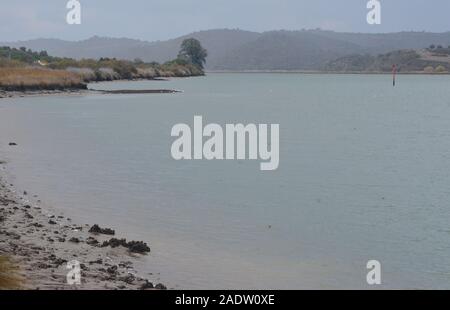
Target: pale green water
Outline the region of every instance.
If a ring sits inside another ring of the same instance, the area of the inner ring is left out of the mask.
[[[152,248],[151,256],[142,260],[141,269],[160,274],[161,281],[172,287],[197,288],[367,288],[365,266],[368,260],[377,259],[382,263],[384,288],[450,288],[450,76],[399,76],[397,88],[392,88],[390,76],[270,74],[211,74],[204,78],[180,79],[167,82],[125,82],[94,84],[93,88],[163,88],[182,89],[184,93],[169,95],[100,95],[6,99],[0,101],[0,152],[10,160],[8,167],[18,187],[37,194],[47,203],[58,207],[74,219],[113,227],[126,237],[148,241]],[[280,123],[280,168],[274,172],[260,172],[259,162],[215,161],[175,161],[170,157],[171,129],[175,123],[192,123],[194,115],[203,115],[207,122],[224,123]],[[9,141],[18,142],[18,148],[7,147]]]

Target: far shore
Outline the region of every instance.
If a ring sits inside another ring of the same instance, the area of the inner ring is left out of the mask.
[[[30,97],[39,96],[62,95],[75,95],[98,94],[170,94],[182,92],[181,90],[167,89],[152,89],[134,90],[130,89],[108,90],[100,90],[87,87],[88,84],[83,84],[81,86],[77,86],[65,88],[57,87],[46,87],[39,89],[36,87],[24,87],[22,84],[5,90],[0,87],[0,99],[5,98]],[[260,74],[264,73],[277,74],[334,75],[392,75],[392,72],[349,72],[319,71],[293,70],[211,70],[204,73],[233,74]],[[168,81],[168,78],[158,78],[146,79],[141,78],[137,79],[122,79],[110,81],[91,81],[89,84],[129,81]],[[396,75],[445,76],[450,75],[450,72],[438,73],[430,73],[421,71],[419,72],[397,72]]]
[[[58,95],[75,95],[98,94],[102,95],[113,94],[170,94],[183,92],[181,90],[167,89],[147,89],[137,90],[129,89],[107,90],[101,90],[88,87],[88,84],[82,84],[82,86],[78,86],[65,88],[55,87],[49,87],[40,89],[36,89],[36,87],[25,87],[22,85],[16,87],[11,87],[7,90],[0,88],[0,99],[5,98],[32,97]],[[239,71],[227,70],[216,70],[212,71],[207,71],[204,73],[231,74],[260,74],[264,73],[273,74],[294,74],[317,75],[392,75],[392,73],[384,72],[344,72],[322,71],[283,70],[243,70]],[[168,81],[168,78],[156,78],[148,79],[140,78],[138,79],[122,79],[110,81],[93,81],[88,83],[91,84],[114,82],[120,82],[127,81],[131,82],[136,81]],[[450,75],[448,72],[442,73],[428,73],[420,71],[421,72],[398,72],[397,75],[418,75],[422,76],[426,75],[433,76],[445,76]]]
[[[392,75],[392,72],[377,72],[367,71],[369,72],[361,71],[319,71],[297,70],[206,70],[205,73],[248,73],[246,74],[257,73],[292,74],[304,74],[327,75]],[[450,72],[438,73],[434,72],[412,71],[410,72],[397,72],[396,75],[450,75]]]

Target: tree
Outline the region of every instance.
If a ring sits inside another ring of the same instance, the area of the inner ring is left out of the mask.
[[[202,47],[200,42],[194,38],[185,39],[182,43],[180,51],[178,55],[179,58],[195,65],[202,69],[203,69],[206,62],[206,58],[208,55],[207,50]]]
[[[432,50],[433,50],[437,47],[433,44],[432,45],[431,44],[429,48]]]

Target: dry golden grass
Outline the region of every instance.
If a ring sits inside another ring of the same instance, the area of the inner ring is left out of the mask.
[[[8,258],[4,256],[0,256],[0,290],[17,289],[19,289],[21,285],[21,280],[19,276],[18,275],[18,269]]]
[[[83,85],[82,78],[78,74],[62,70],[54,70],[30,67],[23,68],[0,68],[0,88],[7,90],[11,90],[54,89],[75,88],[79,88]]]

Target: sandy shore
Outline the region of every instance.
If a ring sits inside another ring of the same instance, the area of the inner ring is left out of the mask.
[[[165,285],[153,283],[149,280],[142,277],[133,268],[133,263],[147,253],[146,244],[142,242],[127,242],[112,234],[113,230],[109,229],[93,232],[89,232],[94,223],[88,224],[77,224],[65,215],[43,207],[37,196],[32,199],[29,193],[24,192],[19,194],[14,190],[14,186],[6,181],[2,172],[6,163],[0,160],[0,255],[5,255],[11,258],[20,268],[20,275],[23,280],[23,289],[66,290],[87,289],[101,290],[108,289],[165,289]],[[68,285],[67,280],[68,269],[66,263],[73,260],[79,261],[81,269],[81,285]],[[30,200],[37,200],[31,204]]]

